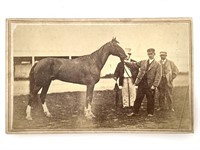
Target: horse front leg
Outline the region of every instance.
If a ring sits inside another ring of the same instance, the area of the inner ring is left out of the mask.
[[[92,106],[91,105],[93,97],[94,85],[87,85],[86,98],[85,107],[84,111],[85,117],[90,119],[94,117],[96,116],[92,113]]]

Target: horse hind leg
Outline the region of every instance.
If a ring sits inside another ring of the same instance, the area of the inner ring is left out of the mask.
[[[26,119],[28,120],[32,120],[31,113],[31,107],[33,103],[33,102],[36,98],[37,94],[41,88],[41,86],[38,86],[34,85],[34,87],[32,91],[30,91],[29,99],[26,111]]]
[[[44,113],[47,117],[52,117],[51,113],[50,113],[46,104],[45,100],[49,87],[51,83],[51,81],[50,81],[44,86],[43,86],[40,96],[41,100]]]

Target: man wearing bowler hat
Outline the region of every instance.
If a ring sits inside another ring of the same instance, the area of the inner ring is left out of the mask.
[[[171,61],[167,59],[166,60],[167,54],[167,52],[163,51],[161,51],[160,54],[161,60],[159,61],[162,67],[162,77],[159,87],[158,85],[159,94],[160,92],[159,99],[159,108],[157,109],[158,111],[163,110],[164,110],[166,106],[165,105],[165,98],[167,101],[167,106],[169,110],[174,111],[174,106],[172,92],[173,85],[173,81],[176,77],[179,71],[178,70],[177,66]]]
[[[140,107],[145,95],[146,95],[147,101],[147,112],[149,117],[152,117],[154,113],[154,98],[155,90],[158,86],[160,82],[162,74],[162,71],[161,64],[154,59],[155,53],[155,49],[151,48],[150,47],[147,51],[147,54],[149,58],[147,60],[143,60],[133,64],[136,65],[140,68],[139,72],[135,81],[135,85],[138,86],[137,94],[136,95],[136,99],[134,103],[134,105],[133,112],[128,114],[128,116],[130,116],[139,115],[139,111]]]

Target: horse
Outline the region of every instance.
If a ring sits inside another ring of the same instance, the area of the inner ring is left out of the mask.
[[[26,120],[32,120],[31,113],[31,107],[34,100],[35,100],[38,93],[41,89],[40,97],[44,114],[48,117],[52,117],[52,116],[47,107],[45,100],[48,90],[52,80],[59,80],[64,82],[68,82],[78,84],[86,85],[87,87],[86,94],[86,98],[84,106],[84,116],[90,119],[95,117],[92,111],[91,104],[93,97],[93,93],[95,85],[100,79],[100,73],[109,56],[111,55],[118,56],[121,60],[125,60],[127,57],[124,50],[118,45],[120,43],[114,38],[109,42],[108,42],[102,46],[97,50],[89,55],[85,55],[74,59],[54,58],[45,58],[34,64],[31,69],[29,75],[29,97],[28,104],[26,110]]]

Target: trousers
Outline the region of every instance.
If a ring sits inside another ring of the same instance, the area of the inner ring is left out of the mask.
[[[172,94],[172,87],[169,87],[167,83],[167,79],[164,77],[162,77],[160,84],[158,88],[159,94],[159,107],[163,109],[167,108],[166,107],[166,103],[167,103],[167,107],[170,109],[174,109],[174,102]]]
[[[154,101],[155,90],[151,90],[151,89],[148,85],[147,80],[145,78],[139,83],[138,87],[136,99],[134,103],[134,108],[133,112],[137,114],[138,113],[141,106],[141,104],[143,100],[145,95],[146,95],[147,101],[147,112],[148,114],[152,114],[153,116],[154,112],[154,107],[155,99]]]
[[[136,96],[136,90],[134,84],[132,83],[132,79],[128,77],[126,78],[124,78],[123,82],[122,93],[122,97],[123,107],[128,107],[133,106]]]

